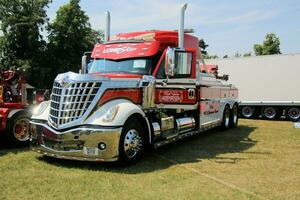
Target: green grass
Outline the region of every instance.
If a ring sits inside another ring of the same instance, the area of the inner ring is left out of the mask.
[[[116,199],[300,199],[300,129],[292,129],[292,122],[280,122],[245,120],[240,120],[239,128],[225,132],[214,131],[198,136],[161,148],[146,156],[141,162],[129,167],[120,167],[113,164],[105,164],[69,161],[45,158],[28,150],[0,150],[0,199]]]

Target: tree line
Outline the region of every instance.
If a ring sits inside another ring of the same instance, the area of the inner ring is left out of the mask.
[[[60,7],[56,13],[56,16],[51,23],[48,17],[46,11],[52,0],[0,0],[0,23],[1,28],[0,35],[0,71],[11,69],[15,70],[20,69],[26,71],[28,82],[38,88],[51,88],[54,79],[57,74],[68,71],[78,71],[80,67],[82,53],[91,50],[94,44],[100,40],[103,36],[103,32],[93,30],[89,22],[89,18],[81,8],[79,4],[81,0],[71,0],[66,4]]]
[[[267,35],[266,33],[265,39],[262,44],[254,44],[253,49],[256,56],[265,55],[281,54],[280,47],[280,40],[276,35],[275,33],[268,33]],[[201,49],[202,55],[203,55],[205,59],[215,59],[219,57],[216,55],[209,55],[206,49],[209,45],[205,43],[205,42],[202,38],[199,42],[199,48]],[[252,55],[252,53],[250,52],[244,53],[243,55],[238,52],[237,52],[232,56],[235,57],[247,57]],[[228,55],[224,55],[223,58],[227,58],[229,57]]]

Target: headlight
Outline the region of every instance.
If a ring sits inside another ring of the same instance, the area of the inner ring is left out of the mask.
[[[104,115],[102,119],[103,122],[109,122],[113,121],[119,109],[119,106],[117,105],[112,107],[104,114]]]
[[[45,111],[45,110],[48,106],[50,102],[51,101],[43,101],[45,102],[41,102],[38,106],[33,109],[33,115],[39,115]]]

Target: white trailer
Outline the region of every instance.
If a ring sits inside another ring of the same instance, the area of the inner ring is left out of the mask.
[[[239,87],[240,111],[242,117],[249,118],[262,117],[268,119],[275,119],[284,116],[293,121],[300,121],[300,54],[288,54],[286,55],[278,55],[258,56],[234,58],[216,59],[206,60],[206,64],[218,65],[220,75],[221,74],[230,74],[229,78],[230,82]]]

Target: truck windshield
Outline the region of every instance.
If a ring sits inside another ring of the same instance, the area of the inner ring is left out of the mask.
[[[127,59],[117,60],[103,59],[99,58],[101,59],[95,59],[91,61],[88,65],[88,72],[91,73],[120,73],[141,74],[150,74],[152,69],[151,69],[153,62],[154,61],[150,58],[141,58],[131,59],[133,58]]]

